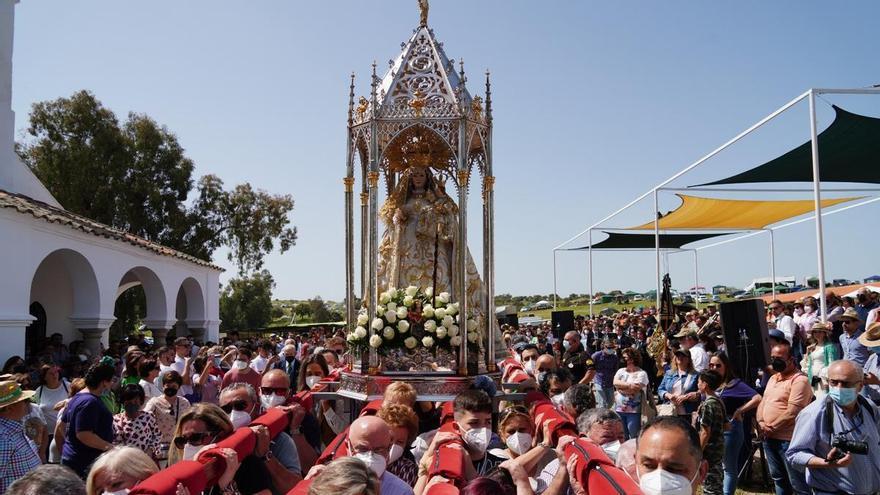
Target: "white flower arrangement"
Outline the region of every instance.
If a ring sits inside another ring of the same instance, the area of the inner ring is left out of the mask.
[[[422,343],[424,347],[429,348],[433,346],[434,344],[434,339],[430,336],[426,336],[422,339]]]
[[[419,288],[415,286],[411,285],[405,289],[404,293],[406,297],[414,297],[418,294]]]
[[[401,333],[406,333],[409,331],[410,325],[408,321],[406,320],[400,320],[397,325],[398,331]]]
[[[396,333],[394,329],[390,327],[385,327],[382,333],[384,338],[387,340],[392,340],[396,335]]]
[[[369,340],[369,345],[374,348],[379,348],[382,344],[383,343],[382,338],[378,335],[372,335]]]
[[[436,331],[437,327],[437,323],[433,320],[428,320],[424,323],[424,327],[425,331],[430,332],[432,333]]]
[[[430,305],[432,304],[428,304],[422,308],[422,315],[427,318],[432,318],[435,316],[435,312],[433,307]]]
[[[408,337],[408,338],[404,340],[404,344],[407,349],[413,349],[417,346],[418,342],[414,337]]]
[[[357,324],[360,326],[364,326],[368,324],[369,320],[369,318],[366,313],[360,313],[357,318]]]
[[[380,330],[384,327],[384,323],[381,318],[374,318],[371,323],[371,326],[373,330]]]
[[[365,338],[367,334],[367,330],[363,326],[359,326],[354,330],[353,335],[357,336],[356,337],[356,338],[361,339]]]
[[[454,347],[457,347],[461,345],[461,337],[459,336],[455,336],[450,339],[450,345]]]
[[[452,317],[448,315],[443,318],[442,322],[442,326],[448,329],[449,328],[455,323]]]
[[[436,336],[438,339],[442,339],[446,337],[447,335],[447,330],[446,328],[441,326],[442,327],[437,328],[436,332]]]
[[[403,304],[406,308],[411,308],[413,305],[414,301],[414,297],[409,295],[404,297]]]
[[[442,321],[447,315],[447,311],[443,308],[439,308],[434,310],[434,317]]]
[[[396,315],[397,319],[405,319],[408,315],[408,311],[406,307],[401,306],[397,308]]]

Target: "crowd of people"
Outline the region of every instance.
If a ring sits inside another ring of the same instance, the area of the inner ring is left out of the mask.
[[[626,476],[643,494],[694,493],[734,495],[745,463],[762,448],[775,494],[867,494],[880,492],[880,326],[877,296],[867,291],[850,301],[827,295],[828,322],[820,321],[817,300],[808,297],[788,305],[774,299],[767,307],[770,360],[766,368],[742,371],[734,346],[726,342],[715,306],[680,313],[668,331],[658,330],[658,316],[651,307],[605,316],[576,318],[574,327],[565,333],[549,326],[501,326],[507,356],[496,364],[502,375],[498,382],[483,374],[449,404],[424,402],[406,380],[391,382],[378,404],[365,404],[339,397],[302,402],[296,394],[320,389],[351,365],[342,331],[321,327],[302,334],[245,340],[233,331],[216,343],[174,337],[159,347],[135,335],[91,356],[79,342],[65,345],[60,335],[53,335],[34,356],[9,358],[0,377],[0,493],[121,494],[161,470],[182,461],[198,459],[240,429],[251,428],[256,439],[253,451],[241,458],[233,449],[221,449],[224,470],[205,494],[354,494],[427,495],[449,481],[436,472],[441,446],[455,445],[464,461],[462,495],[589,494],[570,446],[584,441],[595,447],[609,467]],[[288,414],[289,426],[279,435],[252,421],[276,407]],[[559,436],[545,413],[537,413],[534,397],[542,397],[574,430]],[[182,483],[176,493],[190,493]]]

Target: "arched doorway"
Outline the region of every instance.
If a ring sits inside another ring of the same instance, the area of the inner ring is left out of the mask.
[[[39,302],[34,302],[30,304],[29,312],[35,319],[26,329],[25,352],[26,357],[32,356],[37,350],[41,348],[46,337],[47,319],[46,311]]]

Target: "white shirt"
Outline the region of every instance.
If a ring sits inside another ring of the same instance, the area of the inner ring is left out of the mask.
[[[175,355],[175,359],[170,368],[176,371],[184,378],[185,362],[185,358]],[[189,395],[193,393],[193,389],[191,385],[183,384],[180,388],[178,395],[182,396]]]
[[[268,358],[263,357],[260,355],[252,359],[250,363],[250,367],[255,371],[262,374],[266,367],[268,362]]]
[[[775,321],[776,329],[780,330],[784,335],[789,344],[793,344],[793,338],[795,334],[796,330],[796,326],[794,321],[792,317],[787,315],[783,313],[781,316],[777,317]]]
[[[702,343],[698,343],[689,349],[694,367],[697,372],[701,372],[705,370],[708,366],[709,362],[709,357],[707,353],[704,349]]]
[[[47,425],[54,426],[58,416],[58,412],[54,410],[54,406],[59,402],[68,398],[70,385],[67,380],[62,378],[57,389],[51,389],[44,385],[37,387],[35,399],[46,421]]]

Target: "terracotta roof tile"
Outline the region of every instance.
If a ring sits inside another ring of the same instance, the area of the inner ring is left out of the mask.
[[[222,271],[222,268],[212,263],[184,253],[121,230],[109,226],[31,198],[23,195],[0,190],[0,208],[11,208],[23,214],[29,214],[35,218],[62,225],[97,236],[128,243],[153,252],[160,255],[174,257],[202,266]]]

